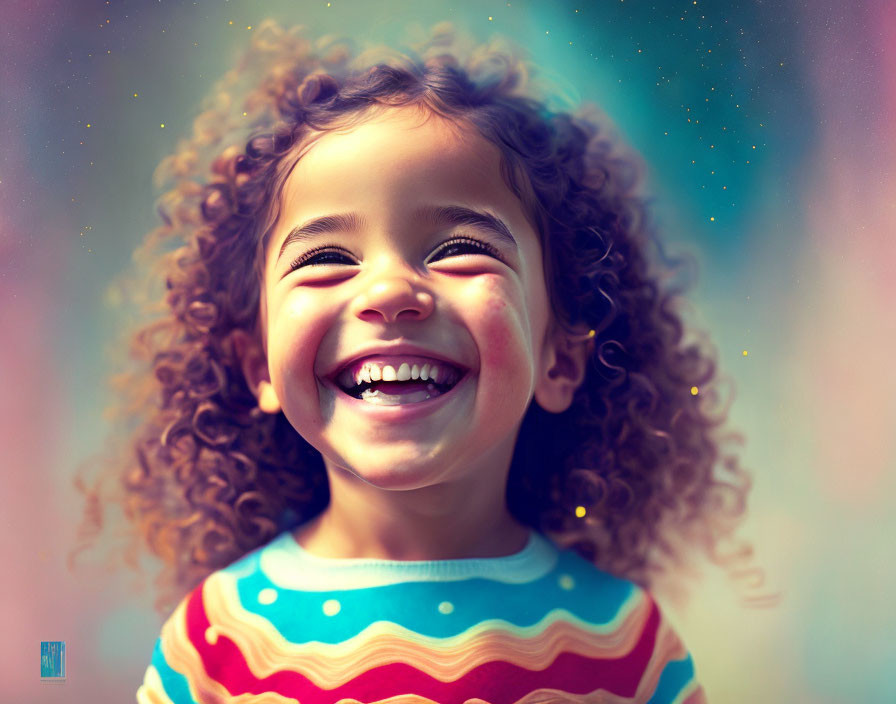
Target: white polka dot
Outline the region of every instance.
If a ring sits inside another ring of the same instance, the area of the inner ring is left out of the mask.
[[[264,605],[268,605],[273,603],[277,599],[278,595],[277,591],[272,588],[263,588],[259,593],[257,598],[259,603]]]
[[[454,610],[454,606],[451,602],[443,601],[438,605],[438,609],[440,613],[445,614],[451,614]]]
[[[323,611],[325,615],[332,616],[338,613],[341,609],[341,605],[339,601],[334,599],[331,599],[324,602],[323,607]]]
[[[575,585],[575,581],[571,576],[567,574],[562,574],[558,579],[558,583],[561,588],[565,590],[572,590]]]
[[[215,645],[217,641],[218,637],[218,633],[215,626],[211,626],[206,629],[205,634],[205,638],[207,642],[211,645]]]

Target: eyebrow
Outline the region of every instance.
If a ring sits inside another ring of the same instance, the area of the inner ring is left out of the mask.
[[[457,205],[445,206],[428,205],[420,208],[412,214],[414,218],[436,226],[451,225],[474,226],[487,231],[515,249],[518,245],[509,228],[500,218],[487,212]],[[278,256],[278,260],[290,244],[306,241],[320,234],[335,232],[357,232],[365,226],[365,218],[354,212],[322,216],[308,221],[292,229],[283,241]]]

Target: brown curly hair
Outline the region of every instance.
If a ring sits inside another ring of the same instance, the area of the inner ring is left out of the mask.
[[[415,105],[475,128],[501,150],[503,176],[538,227],[551,306],[558,321],[569,329],[583,324],[597,333],[585,380],[568,411],[551,415],[532,403],[524,418],[509,473],[507,499],[511,514],[603,569],[648,588],[696,547],[735,576],[756,576],[761,570],[743,568],[753,549],[742,542],[732,555],[721,554],[743,515],[751,481],[734,456],[722,456],[718,433],[728,409],[712,412],[717,402],[715,364],[696,343],[684,344],[680,290],[661,290],[661,282],[685,260],[670,260],[648,227],[643,200],[637,194],[637,161],[620,155],[595,107],[585,105],[572,114],[549,111],[520,48],[498,37],[481,46],[442,23],[414,48],[401,53],[381,48],[358,53],[349,41],[327,36],[312,44],[298,27],[287,32],[268,20],[256,32],[239,65],[223,77],[194,124],[194,134],[158,166],[157,182],[169,186],[158,207],[164,224],[149,234],[134,259],[147,273],[147,298],[157,318],[130,333],[132,368],[117,379],[127,440],[91,485],[80,475],[75,483],[87,498],[81,549],[98,535],[107,502],[119,502],[131,528],[129,563],[141,544],[162,560],[157,608],[164,613],[204,577],[323,510],[330,495],[322,458],[290,425],[283,414],[261,414],[241,372],[233,343],[235,330],[259,335],[260,271],[263,241],[276,217],[276,196],[297,146],[311,130],[327,131],[358,122],[371,107]],[[649,246],[657,248],[659,261],[648,265]]]

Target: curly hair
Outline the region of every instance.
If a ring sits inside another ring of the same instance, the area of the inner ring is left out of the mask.
[[[596,332],[586,377],[567,412],[551,415],[532,402],[523,419],[509,473],[506,501],[513,516],[600,567],[647,588],[696,547],[735,577],[762,572],[743,568],[753,549],[742,541],[732,555],[721,553],[743,516],[751,481],[734,456],[722,455],[721,444],[739,435],[718,435],[728,409],[714,412],[718,384],[714,361],[695,343],[685,344],[679,290],[662,290],[662,282],[684,259],[669,259],[648,226],[644,201],[637,193],[637,160],[619,154],[595,106],[584,105],[573,114],[549,111],[520,48],[499,37],[479,46],[444,22],[405,53],[382,48],[358,52],[350,41],[328,36],[311,43],[300,26],[287,32],[269,20],[258,29],[238,66],[223,77],[194,123],[194,132],[157,169],[162,225],[148,234],[134,260],[147,274],[145,306],[157,317],[129,334],[133,368],[116,379],[122,398],[118,417],[131,421],[118,457],[107,460],[96,483],[75,482],[89,502],[80,533],[86,545],[100,530],[107,501],[119,502],[131,527],[131,551],[146,545],[162,562],[156,608],[164,612],[206,576],[323,510],[330,494],[322,458],[290,425],[283,414],[262,414],[243,376],[233,343],[235,330],[259,336],[260,270],[264,240],[277,216],[277,194],[302,142],[312,132],[339,129],[363,120],[372,108],[418,106],[476,130],[501,150],[503,178],[538,227],[551,306],[557,321],[568,329],[582,324]],[[647,262],[650,245],[659,251],[659,262]]]

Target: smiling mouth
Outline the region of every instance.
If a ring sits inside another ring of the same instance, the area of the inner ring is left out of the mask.
[[[443,383],[413,379],[402,381],[361,381],[358,385],[346,386],[341,383],[337,383],[337,387],[344,393],[356,399],[362,400],[373,405],[396,405],[420,403],[439,396],[449,391],[457,385],[465,374],[458,371]]]

